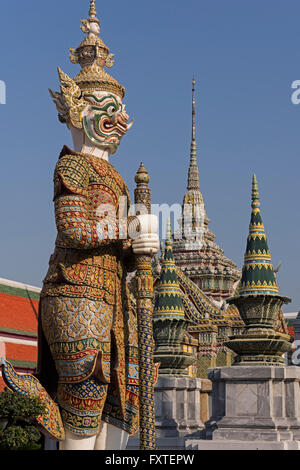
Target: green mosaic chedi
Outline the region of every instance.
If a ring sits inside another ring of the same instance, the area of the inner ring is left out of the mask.
[[[278,295],[279,293],[271,260],[271,254],[268,247],[268,244],[260,211],[260,205],[258,187],[256,176],[254,174],[252,182],[252,210],[248,236],[240,289],[239,294],[244,296],[251,295]]]
[[[164,256],[160,277],[160,282],[155,304],[155,318],[163,317],[174,318],[178,320],[184,318],[184,309],[174,260],[173,256],[170,223],[169,221],[165,245]]]
[[[237,354],[234,365],[272,365],[281,366],[285,364],[284,353],[291,350],[291,339],[288,335],[274,330],[283,304],[290,302],[289,298],[280,296],[276,280],[260,211],[260,205],[257,180],[254,174],[252,182],[252,210],[241,282],[239,296],[227,301],[236,305],[245,324],[245,330],[238,336],[231,336],[225,344]]]
[[[168,227],[159,285],[157,292],[153,317],[154,327],[155,349],[154,357],[156,362],[160,362],[159,375],[188,375],[188,367],[197,359],[190,353],[184,351],[182,346],[188,325],[192,322],[186,319],[182,300],[182,296],[178,281],[172,248],[171,232],[170,221]]]

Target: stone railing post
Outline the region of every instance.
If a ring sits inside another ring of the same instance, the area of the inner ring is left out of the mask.
[[[201,379],[202,385],[201,383],[200,396],[200,415],[202,423],[206,423],[209,419],[211,414],[210,405],[210,395],[212,392],[212,382],[208,379]]]

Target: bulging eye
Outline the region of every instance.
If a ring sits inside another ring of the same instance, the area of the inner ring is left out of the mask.
[[[108,114],[111,115],[115,113],[116,111],[116,110],[115,106],[110,106],[107,110]]]

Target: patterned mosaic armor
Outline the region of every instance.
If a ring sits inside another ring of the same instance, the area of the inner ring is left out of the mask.
[[[138,429],[138,340],[135,314],[131,308],[128,288],[126,282],[127,272],[134,270],[134,258],[129,239],[123,239],[127,223],[123,222],[120,211],[120,198],[126,197],[129,205],[128,190],[122,178],[110,163],[100,158],[75,152],[64,146],[55,170],[54,181],[54,198],[56,222],[58,233],[55,250],[51,257],[41,296],[39,338],[41,352],[38,369],[44,374],[39,378],[47,390],[52,389],[52,396],[56,395],[60,407],[65,429],[77,435],[91,436],[98,433],[101,419],[132,434]],[[57,388],[53,387],[53,374],[50,385],[49,348],[54,361],[57,377]],[[113,211],[108,208],[113,208],[117,217],[114,221]]]

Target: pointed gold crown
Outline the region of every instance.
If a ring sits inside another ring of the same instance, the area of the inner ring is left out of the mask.
[[[72,63],[81,65],[82,69],[78,75],[73,79],[81,90],[86,92],[99,91],[106,91],[111,92],[117,95],[122,99],[125,94],[125,88],[106,72],[104,67],[111,68],[114,63],[113,59],[114,55],[109,53],[109,49],[99,36],[100,32],[100,22],[97,16],[95,0],[91,0],[88,20],[81,20],[81,29],[87,36],[76,49],[70,49],[70,59]]]

